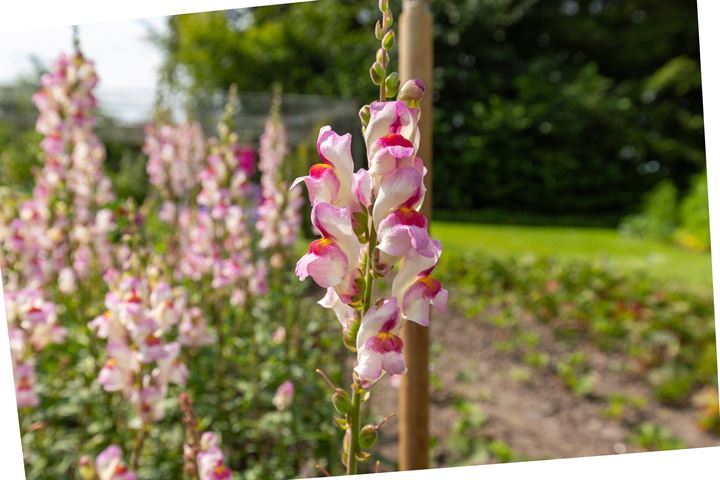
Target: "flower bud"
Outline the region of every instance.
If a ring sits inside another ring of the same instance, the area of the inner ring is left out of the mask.
[[[381,85],[384,80],[385,74],[384,69],[381,64],[375,62],[370,70],[370,75],[372,82],[376,85]]]
[[[393,23],[393,16],[392,11],[388,9],[387,12],[384,12],[385,16],[385,24],[386,28],[392,27]]]
[[[361,429],[359,436],[359,444],[362,449],[369,449],[374,446],[378,439],[377,427],[374,425],[367,425]]]
[[[381,48],[377,50],[376,55],[376,62],[382,65],[386,65],[389,61],[389,57],[387,51],[383,48]]]
[[[343,414],[348,414],[351,409],[351,402],[349,394],[345,390],[338,388],[335,392],[332,397],[332,402],[335,409],[338,413]]]
[[[426,90],[426,87],[423,81],[419,79],[412,79],[405,82],[401,88],[398,95],[398,99],[404,101],[411,108],[418,106],[423,97]]]
[[[376,23],[375,28],[375,35],[377,39],[378,40],[382,40],[383,36],[383,28],[382,24],[380,20],[379,19]]]
[[[92,459],[87,455],[83,455],[79,461],[78,470],[81,480],[93,480],[95,477],[95,471]]]
[[[360,325],[360,319],[356,315],[352,321],[348,322],[348,326],[343,332],[343,341],[346,347],[352,352],[356,352],[356,343],[357,335]]]
[[[346,419],[338,417],[334,417],[333,419],[336,426],[341,430],[345,431],[349,429],[349,425]]]
[[[393,48],[395,44],[395,34],[393,30],[389,30],[385,35],[382,40],[382,45],[384,49],[389,50]]]
[[[381,12],[385,13],[388,11],[389,7],[389,0],[379,0],[378,3],[378,7]]]
[[[385,81],[386,93],[388,97],[393,97],[397,94],[398,90],[399,82],[399,77],[397,72],[393,72],[388,75]]]
[[[370,107],[369,105],[365,105],[360,109],[359,114],[361,121],[364,129],[367,126],[370,120],[371,114]]]

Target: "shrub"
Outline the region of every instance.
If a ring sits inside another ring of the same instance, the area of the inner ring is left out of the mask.
[[[697,251],[709,251],[710,247],[710,233],[707,178],[707,173],[703,172],[693,178],[689,192],[683,199],[680,204],[680,223],[679,227],[675,233],[675,237],[678,242],[684,246]]]
[[[677,224],[677,189],[669,179],[661,182],[645,196],[641,212],[627,217],[623,220],[620,226],[620,231],[631,235],[663,239],[671,238]]]

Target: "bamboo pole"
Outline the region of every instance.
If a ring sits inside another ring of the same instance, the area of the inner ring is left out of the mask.
[[[401,470],[425,469],[429,467],[429,330],[412,322],[407,322],[403,328],[403,337],[405,345],[405,353],[408,371],[403,380],[400,391],[399,408],[399,465]],[[401,84],[409,79],[418,78],[425,82],[426,90],[421,106],[421,116],[419,124],[421,138],[419,154],[428,170],[425,180],[427,191],[421,212],[430,220],[432,201],[432,153],[433,149],[432,122],[432,84],[433,54],[432,15],[429,8],[431,0],[403,0],[403,8],[399,20],[399,72]]]

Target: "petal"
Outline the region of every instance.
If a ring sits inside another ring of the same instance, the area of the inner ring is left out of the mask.
[[[437,263],[442,251],[440,242],[436,240],[432,239],[424,251],[419,251],[411,250],[406,257],[404,257],[392,284],[392,295],[397,298],[403,298],[406,291],[415,281],[420,274],[428,274]]]
[[[340,283],[334,286],[334,289],[343,303],[352,303],[354,297],[357,297],[360,292],[356,281],[360,278],[361,274],[360,270],[357,268],[351,268],[350,272],[343,279]]]
[[[317,202],[313,208],[311,214],[311,219],[313,224],[321,233],[325,237],[335,239],[351,236],[355,236],[352,226],[352,216],[350,210],[346,208],[338,208],[326,202]]]
[[[422,180],[422,174],[413,168],[403,168],[390,175],[383,177],[379,188],[378,195],[373,210],[373,218],[377,225],[392,211],[400,207],[404,207],[413,208],[421,202],[424,195],[424,188]]]
[[[430,320],[430,305],[432,305],[441,313],[446,311],[448,294],[446,290],[442,288],[439,281],[428,276],[419,278],[408,288],[403,297],[401,302],[403,315],[406,319],[417,323],[424,326],[429,326]]]
[[[442,288],[437,294],[432,301],[433,307],[440,313],[446,313],[448,308],[448,292],[446,289]]]
[[[366,148],[371,158],[378,139],[392,133],[399,134],[411,142],[416,150],[419,143],[419,136],[417,127],[418,113],[418,109],[410,109],[403,101],[393,101],[389,102],[375,102],[370,105],[371,116],[365,131]]]
[[[377,353],[366,349],[362,349],[358,351],[357,360],[357,366],[353,369],[361,378],[373,382],[380,378],[382,374],[383,361],[382,354]]]
[[[407,370],[403,355],[401,352],[389,352],[382,355],[382,368],[390,375],[401,375],[406,374]]]
[[[319,202],[313,208],[311,215],[312,223],[321,233],[325,237],[334,240],[346,256],[347,260],[348,266],[352,268],[356,266],[360,256],[361,245],[353,229],[351,211],[347,208],[339,208],[331,205],[325,202]]]
[[[339,135],[328,126],[326,126],[320,129],[317,144],[318,155],[327,163],[332,164],[339,183],[339,201],[343,202],[344,206],[349,206],[352,202],[352,186],[354,167],[351,151],[351,144],[352,138],[351,134]]]
[[[378,249],[391,256],[404,256],[412,249],[424,251],[427,247],[430,239],[427,229],[427,220],[422,214],[412,209],[404,208],[400,208],[386,217],[378,227]]]
[[[291,187],[291,189],[297,185],[303,180],[308,188],[308,194],[311,204],[321,201],[334,203],[338,200],[340,193],[340,182],[333,167],[328,164],[315,164],[310,169],[310,174],[306,176],[296,178]]]
[[[348,258],[333,240],[323,238],[315,241],[310,244],[309,253],[302,257],[297,263],[295,272],[302,282],[308,275],[314,279],[316,283],[322,287],[327,288],[333,287],[342,281],[346,274],[348,269]]]
[[[395,297],[383,300],[378,304],[372,306],[363,317],[358,331],[357,340],[357,348],[358,352],[370,338],[382,331],[393,331],[399,327],[399,313],[397,301]]]
[[[372,153],[369,157],[369,170],[372,175],[388,175],[401,166],[414,166],[415,149],[412,143],[400,134],[392,133],[377,140],[371,149]]]
[[[353,193],[357,199],[363,206],[368,207],[372,203],[373,183],[372,177],[366,169],[359,169],[353,176],[353,188],[352,186]]]
[[[325,308],[332,309],[336,315],[343,328],[346,328],[349,322],[354,318],[356,311],[348,305],[342,302],[334,288],[328,288],[325,296],[317,302],[319,304]]]

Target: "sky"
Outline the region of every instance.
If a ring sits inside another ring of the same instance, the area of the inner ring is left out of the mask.
[[[153,103],[158,70],[162,61],[161,51],[148,40],[149,31],[166,32],[166,17],[79,26],[79,33],[81,45],[86,56],[95,61],[100,79],[97,93],[101,107],[107,112],[127,121],[141,120],[149,114]],[[70,26],[46,30],[0,33],[0,85],[11,83],[20,76],[34,73],[32,58],[35,57],[48,66],[61,52],[69,52],[72,48],[72,34]]]

